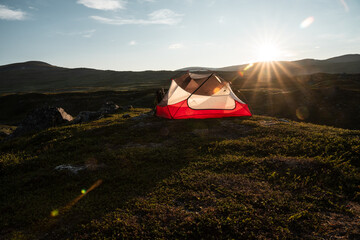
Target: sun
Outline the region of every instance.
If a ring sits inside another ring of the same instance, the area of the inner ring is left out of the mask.
[[[258,61],[263,62],[265,62],[274,61],[278,59],[280,55],[280,51],[277,45],[270,43],[262,43],[264,44],[260,44],[257,48],[257,57]]]

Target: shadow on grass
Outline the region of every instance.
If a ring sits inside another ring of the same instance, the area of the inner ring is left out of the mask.
[[[186,141],[187,133],[169,133],[167,121],[159,121],[155,119],[154,123],[142,128],[136,128],[136,121],[130,124],[124,123],[98,127],[89,131],[79,124],[72,127],[51,129],[40,133],[33,137],[29,136],[5,143],[0,148],[2,155],[1,164],[0,210],[2,217],[0,221],[2,228],[0,236],[7,237],[15,236],[19,233],[23,233],[30,238],[49,239],[63,238],[83,224],[89,223],[92,219],[97,219],[118,208],[122,208],[129,200],[146,195],[160,182],[184,167],[196,158],[194,151],[195,146]],[[70,164],[74,166],[89,166],[86,170],[80,171],[76,174],[70,172],[53,170],[60,164]],[[176,145],[170,146],[161,143],[171,137]],[[95,183],[96,188],[92,187]]]

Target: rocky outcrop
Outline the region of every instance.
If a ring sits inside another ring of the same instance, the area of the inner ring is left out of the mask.
[[[83,111],[78,114],[78,115],[73,121],[74,124],[85,122],[94,121],[92,120],[97,120],[103,117],[102,113],[101,112],[89,111]]]
[[[119,106],[115,104],[115,103],[111,101],[106,101],[108,102],[105,102],[99,110],[98,112],[101,112],[103,114],[111,114],[116,113],[119,108]]]
[[[87,122],[97,120],[109,114],[115,113],[119,110],[125,110],[111,101],[106,101],[98,111],[81,111],[75,119],[63,109],[55,107],[49,106],[38,108],[28,114],[25,118],[19,125],[13,133],[5,139],[16,137],[23,135],[27,133],[39,131],[48,128],[53,127],[67,123],[73,124]],[[127,109],[132,109],[132,106],[128,106]],[[1,138],[6,136],[0,136]]]
[[[74,124],[78,123],[87,122],[100,119],[107,115],[108,114],[112,114],[117,112],[121,108],[113,102],[111,101],[106,101],[98,111],[83,111],[78,114],[78,115],[73,121]]]
[[[73,119],[71,115],[67,114],[62,108],[47,106],[45,107],[37,108],[26,116],[25,118],[19,125],[16,129],[9,137],[15,137],[23,135],[30,132],[37,131],[67,123]]]

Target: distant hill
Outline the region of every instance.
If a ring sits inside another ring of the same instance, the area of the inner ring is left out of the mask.
[[[360,60],[360,54],[347,54],[349,55],[344,55],[336,57],[330,58],[326,60],[323,61],[336,63],[347,62],[359,62]]]
[[[29,62],[17,63],[0,66],[0,72],[12,71],[29,70],[51,70],[60,69],[64,69],[66,68],[57,67],[49,64],[45,62],[37,61],[27,61]]]
[[[82,91],[105,90],[132,90],[140,88],[144,89],[150,86],[152,88],[167,85],[169,80],[177,73],[172,71],[144,71],[140,72],[122,71],[99,70],[87,68],[65,68],[52,65],[44,62],[36,61],[28,61],[30,62],[17,63],[0,66],[0,94],[8,93],[31,92],[63,92]]]
[[[280,61],[269,63],[275,65],[274,69],[280,64],[283,69],[277,72],[287,71],[292,76],[308,74],[319,73],[346,73],[351,74],[356,73],[360,73],[360,54],[350,54],[346,55],[335,57],[324,60],[309,59],[305,59],[294,61]],[[219,68],[193,67],[190,67],[179,69],[179,71],[193,71],[197,69],[202,71],[206,70],[211,71],[243,71],[249,64],[244,64],[240,65],[236,65]],[[249,69],[250,74],[251,73],[265,63],[258,62],[253,64],[253,67]]]
[[[113,90],[125,90],[152,89],[162,87],[168,87],[170,78],[174,78],[186,71],[208,71],[217,72],[221,75],[225,75],[235,73],[239,76],[238,72],[243,72],[239,75],[244,79],[249,79],[268,82],[271,79],[280,79],[303,75],[309,75],[317,73],[340,73],[353,74],[360,73],[360,54],[350,54],[324,60],[306,59],[296,61],[260,62],[252,64],[250,68],[248,64],[230,66],[221,68],[193,67],[183,68],[176,71],[144,71],[140,72],[124,71],[99,70],[87,68],[67,68],[55,66],[48,63],[37,61],[31,61],[0,66],[0,94],[28,92],[63,92],[86,91]]]

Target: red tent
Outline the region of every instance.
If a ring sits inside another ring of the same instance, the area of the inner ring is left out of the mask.
[[[187,73],[177,79],[172,79],[170,87],[168,91],[160,103],[156,107],[156,116],[172,119],[180,119],[195,118],[199,119],[208,118],[237,117],[235,116],[251,116],[248,106],[237,97],[232,91],[229,83],[213,73],[211,74],[203,74]]]

